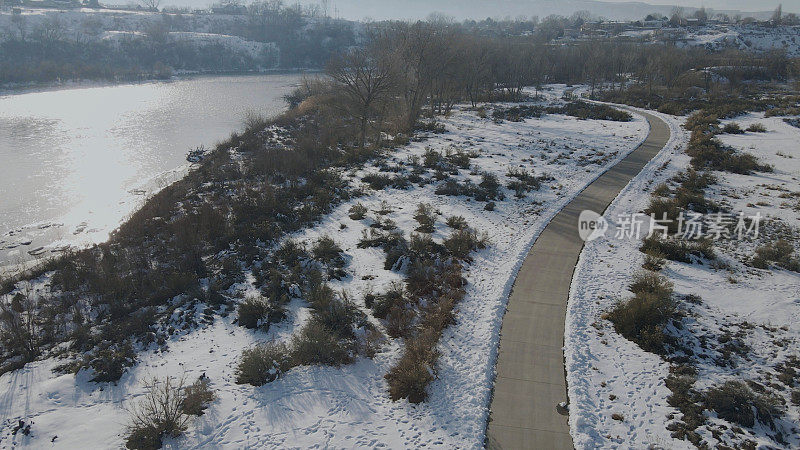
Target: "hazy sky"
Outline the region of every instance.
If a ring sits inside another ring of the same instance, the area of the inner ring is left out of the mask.
[[[782,3],[784,11],[793,12],[800,12],[800,0],[637,0],[645,3],[661,5],[675,5],[689,7],[699,7],[703,6],[719,10],[727,10],[732,9],[746,11],[756,11],[773,10]],[[611,0],[600,0],[603,1],[613,1]]]

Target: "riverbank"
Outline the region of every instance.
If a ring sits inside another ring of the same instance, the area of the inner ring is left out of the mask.
[[[71,80],[59,82],[0,83],[0,97],[10,95],[16,95],[33,93],[52,92],[64,90],[142,85],[156,83],[165,83],[190,80],[208,77],[238,76],[243,77],[265,75],[316,75],[324,73],[318,68],[292,68],[288,69],[273,69],[246,71],[192,71],[180,72],[166,79],[151,77],[138,80],[126,80],[114,81],[86,79],[82,80]]]

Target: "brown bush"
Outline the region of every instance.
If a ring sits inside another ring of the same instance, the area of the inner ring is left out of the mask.
[[[781,417],[782,411],[780,402],[773,396],[756,393],[741,381],[728,381],[723,384],[709,389],[705,395],[705,401],[708,407],[716,412],[720,418],[746,427],[753,427],[756,420],[775,429],[775,420]]]
[[[462,216],[450,216],[446,221],[447,226],[454,229],[459,230],[467,228],[468,225],[466,219]]]
[[[427,397],[427,385],[435,378],[435,364],[439,354],[435,348],[438,336],[433,333],[429,332],[407,341],[405,350],[400,360],[385,376],[389,385],[389,394],[391,399],[395,401],[405,398],[412,403],[422,403]]]
[[[339,366],[353,362],[354,343],[342,339],[320,322],[312,319],[292,338],[290,346],[293,365],[320,365]]]
[[[243,327],[250,329],[255,329],[265,325],[269,326],[269,321],[267,321],[271,308],[268,301],[260,297],[252,296],[248,296],[237,306],[238,320],[238,324]]]
[[[192,384],[184,388],[183,399],[181,407],[184,413],[190,415],[199,416],[203,415],[208,406],[216,400],[216,395],[210,386],[208,378],[203,377]]]
[[[613,323],[615,330],[625,338],[638,344],[642,349],[655,353],[663,353],[666,340],[665,327],[676,311],[676,304],[672,297],[672,286],[666,279],[659,275],[651,272],[638,274],[631,286],[631,290],[635,292],[635,296],[627,301],[620,301],[604,316]]]
[[[800,260],[793,256],[795,251],[793,245],[787,241],[782,239],[775,242],[760,247],[756,250],[756,254],[751,260],[751,265],[757,268],[763,269],[767,269],[771,263],[790,271],[800,272]]]
[[[654,272],[645,270],[643,271],[638,271],[634,274],[632,283],[629,286],[629,290],[635,294],[654,294],[661,297],[667,297],[671,295],[673,291],[673,285],[664,277]]]
[[[182,434],[187,428],[189,417],[184,411],[182,407],[184,399],[184,388],[182,379],[174,380],[170,378],[159,380],[154,378],[146,384],[146,393],[142,401],[128,409],[129,419],[127,430],[126,447],[133,449],[147,449],[160,448],[163,436],[177,437]]]
[[[467,228],[453,231],[449,237],[443,241],[443,245],[453,257],[463,260],[472,260],[469,256],[474,250],[486,248],[488,239],[486,235],[479,236],[475,230]]]
[[[712,244],[706,240],[699,240],[687,241],[675,239],[663,239],[656,234],[643,240],[640,251],[649,254],[660,254],[665,258],[674,261],[688,263],[692,263],[692,256],[712,260],[716,259]]]
[[[260,386],[275,380],[292,367],[291,356],[286,344],[271,342],[259,344],[244,350],[235,373],[237,384],[250,384],[254,386]]]
[[[415,230],[422,233],[433,233],[435,229],[436,216],[433,208],[430,204],[420,203],[417,208],[414,218],[419,224],[419,227]]]

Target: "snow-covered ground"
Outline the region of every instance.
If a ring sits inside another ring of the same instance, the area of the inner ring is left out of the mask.
[[[186,31],[176,31],[167,33],[168,38],[174,42],[183,42],[200,46],[204,45],[215,44],[224,46],[227,50],[240,52],[248,55],[253,58],[260,58],[270,54],[273,60],[277,61],[279,57],[279,49],[275,43],[266,43],[246,40],[238,36],[210,33],[202,33]],[[140,39],[146,37],[145,33],[137,31],[107,31],[102,34],[102,40],[119,45],[120,41],[135,39]]]
[[[245,16],[218,14],[178,14],[156,13],[141,11],[79,9],[67,10],[23,8],[20,15],[14,15],[11,11],[5,10],[0,11],[0,31],[4,31],[18,33],[21,26],[29,32],[47,22],[56,22],[67,35],[99,36],[103,31],[115,30],[122,31],[145,31],[150,25],[162,23],[175,30],[188,30],[199,32],[215,33],[221,28],[230,26],[234,24],[244,24]]]
[[[25,8],[20,15],[15,15],[8,11],[0,11],[0,40],[9,37],[29,36],[39,28],[45,26],[57,31],[62,37],[84,41],[96,41],[101,40],[116,42],[125,39],[145,39],[150,31],[166,32],[169,39],[178,42],[185,42],[200,46],[206,44],[221,44],[230,50],[248,54],[254,58],[263,57],[266,52],[274,53],[276,59],[278,50],[276,44],[250,41],[239,36],[231,35],[232,30],[244,30],[246,17],[239,15],[211,14],[174,14],[133,11],[83,9],[69,10],[33,9]]]
[[[362,309],[365,292],[380,293],[401,274],[383,269],[384,253],[379,249],[357,249],[362,230],[368,229],[371,220],[351,221],[347,212],[356,201],[376,211],[384,200],[392,211],[388,215],[407,236],[417,225],[412,217],[419,202],[429,203],[440,212],[433,238],[439,241],[450,233],[443,221],[451,215],[462,215],[471,227],[488,233],[491,245],[474,255],[474,262],[466,269],[467,295],[457,308],[457,323],[446,330],[439,345],[438,377],[429,388],[429,400],[419,405],[390,401],[383,376],[401,355],[401,343],[390,340],[374,359],[362,359],[344,368],[297,367],[275,382],[259,387],[234,385],[234,371],[242,350],[257,341],[284,340],[308,319],[307,305],[297,299],[289,307],[289,318],[266,333],[248,331],[231,323],[232,318],[218,319],[210,326],[173,339],[167,353],[144,352],[138,365],[125,374],[116,386],[90,384],[85,374],[57,376],[50,371],[58,361],[37,362],[0,378],[0,415],[6,419],[0,432],[0,447],[16,446],[114,447],[122,444],[126,416],[121,406],[139,400],[148,377],[184,374],[191,380],[205,372],[220,399],[188,429],[186,436],[168,443],[177,447],[316,447],[359,448],[366,447],[415,448],[426,446],[453,448],[482,447],[502,313],[515,274],[532,243],[551,217],[587,184],[638,146],[648,133],[647,121],[637,115],[632,122],[583,121],[560,115],[497,124],[467,109],[458,109],[444,121],[448,130],[390,153],[388,166],[405,164],[409,157],[422,155],[427,147],[444,153],[449,147],[479,154],[472,161],[476,171],[461,171],[455,179],[480,181],[479,171],[494,173],[505,185],[509,168],[524,168],[536,175],[548,174],[554,179],[520,200],[505,188],[506,200],[496,202],[494,212],[483,209],[486,203],[435,195],[433,185],[406,190],[384,189],[339,206],[317,226],[293,236],[309,244],[321,235],[330,235],[347,253],[349,278],[331,285],[346,291]],[[31,436],[11,435],[11,426],[21,419],[33,423]],[[350,174],[354,180],[379,169],[369,166]],[[564,90],[563,85],[548,93],[557,99]]]
[[[710,348],[694,348],[700,354],[722,350],[723,335],[740,337],[747,347],[746,356],[733,356],[733,367],[715,364],[712,358],[698,357],[696,390],[700,391],[729,380],[752,381],[774,388],[778,365],[797,353],[800,330],[800,274],[783,270],[757,270],[744,264],[758,246],[775,239],[775,230],[782,230],[798,242],[800,174],[800,152],[796,149],[800,131],[780,119],[753,114],[735,119],[744,129],[754,123],[764,123],[768,132],[718,136],[724,143],[756,155],[762,162],[775,166],[775,172],[744,175],[716,172],[719,182],[707,189],[707,197],[727,206],[731,211],[762,215],[761,242],[726,240],[715,246],[720,263],[703,265],[669,262],[661,273],[673,283],[676,296],[697,295],[703,300],[699,305],[688,305],[691,319],[686,332]],[[683,120],[665,116],[674,134],[673,140],[621,193],[604,216],[610,221],[609,237],[587,243],[573,278],[565,338],[570,406],[570,426],[576,448],[695,448],[690,442],[673,439],[665,426],[681,413],[666,402],[671,392],[664,384],[671,364],[617,334],[609,321],[601,317],[618,300],[632,297],[627,288],[635,271],[642,266],[643,254],[638,251],[640,240],[614,239],[614,230],[621,218],[646,209],[651,189],[688,167],[689,157],[681,153],[689,133],[677,127]],[[755,429],[736,435],[734,427],[707,411],[708,425],[696,430],[712,448],[721,443],[735,448],[748,439],[760,446],[796,448],[799,444],[797,407],[792,405],[788,386],[775,390],[786,402],[787,412],[782,421],[784,444],[774,438],[776,432],[757,424]]]
[[[748,50],[758,52],[765,52],[775,50],[785,50],[790,57],[800,56],[800,26],[784,26],[770,27],[751,25],[710,25],[688,32],[686,45],[701,46],[714,50],[719,50],[730,47],[742,50]]]

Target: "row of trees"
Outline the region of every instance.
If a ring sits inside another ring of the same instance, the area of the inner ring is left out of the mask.
[[[684,49],[669,45],[647,45],[600,40],[580,42],[569,45],[554,45],[531,36],[490,37],[467,25],[424,22],[415,23],[391,22],[374,25],[368,32],[365,45],[340,54],[328,64],[327,73],[334,81],[343,99],[338,106],[358,123],[360,146],[383,130],[396,132],[412,129],[424,113],[431,115],[448,112],[456,102],[468,101],[474,105],[481,100],[514,100],[520,98],[526,85],[538,88],[547,83],[587,83],[593,96],[600,89],[623,90],[632,83],[645,87],[651,95],[657,89],[694,89],[705,93],[722,85],[732,89],[745,80],[778,80],[795,74],[799,66],[782,52],[758,55],[731,50],[716,53],[700,48]]]
[[[330,20],[318,21],[310,20],[306,11],[296,7],[287,7],[278,1],[252,3],[246,15],[226,18],[208,25],[197,17],[177,14],[155,14],[136,17],[142,20],[130,20],[126,17],[110,20],[104,15],[88,15],[79,22],[68,22],[57,15],[45,16],[13,15],[5,28],[0,30],[0,83],[37,81],[44,82],[67,79],[98,79],[121,80],[148,78],[170,73],[169,68],[196,71],[249,71],[276,68],[322,68],[334,53],[357,44],[357,26],[351,22]],[[195,42],[184,36],[176,38],[170,32],[205,31],[240,37],[252,41],[271,44],[257,55],[233,44]],[[125,37],[117,37],[116,43],[103,38],[106,31],[130,31]]]

